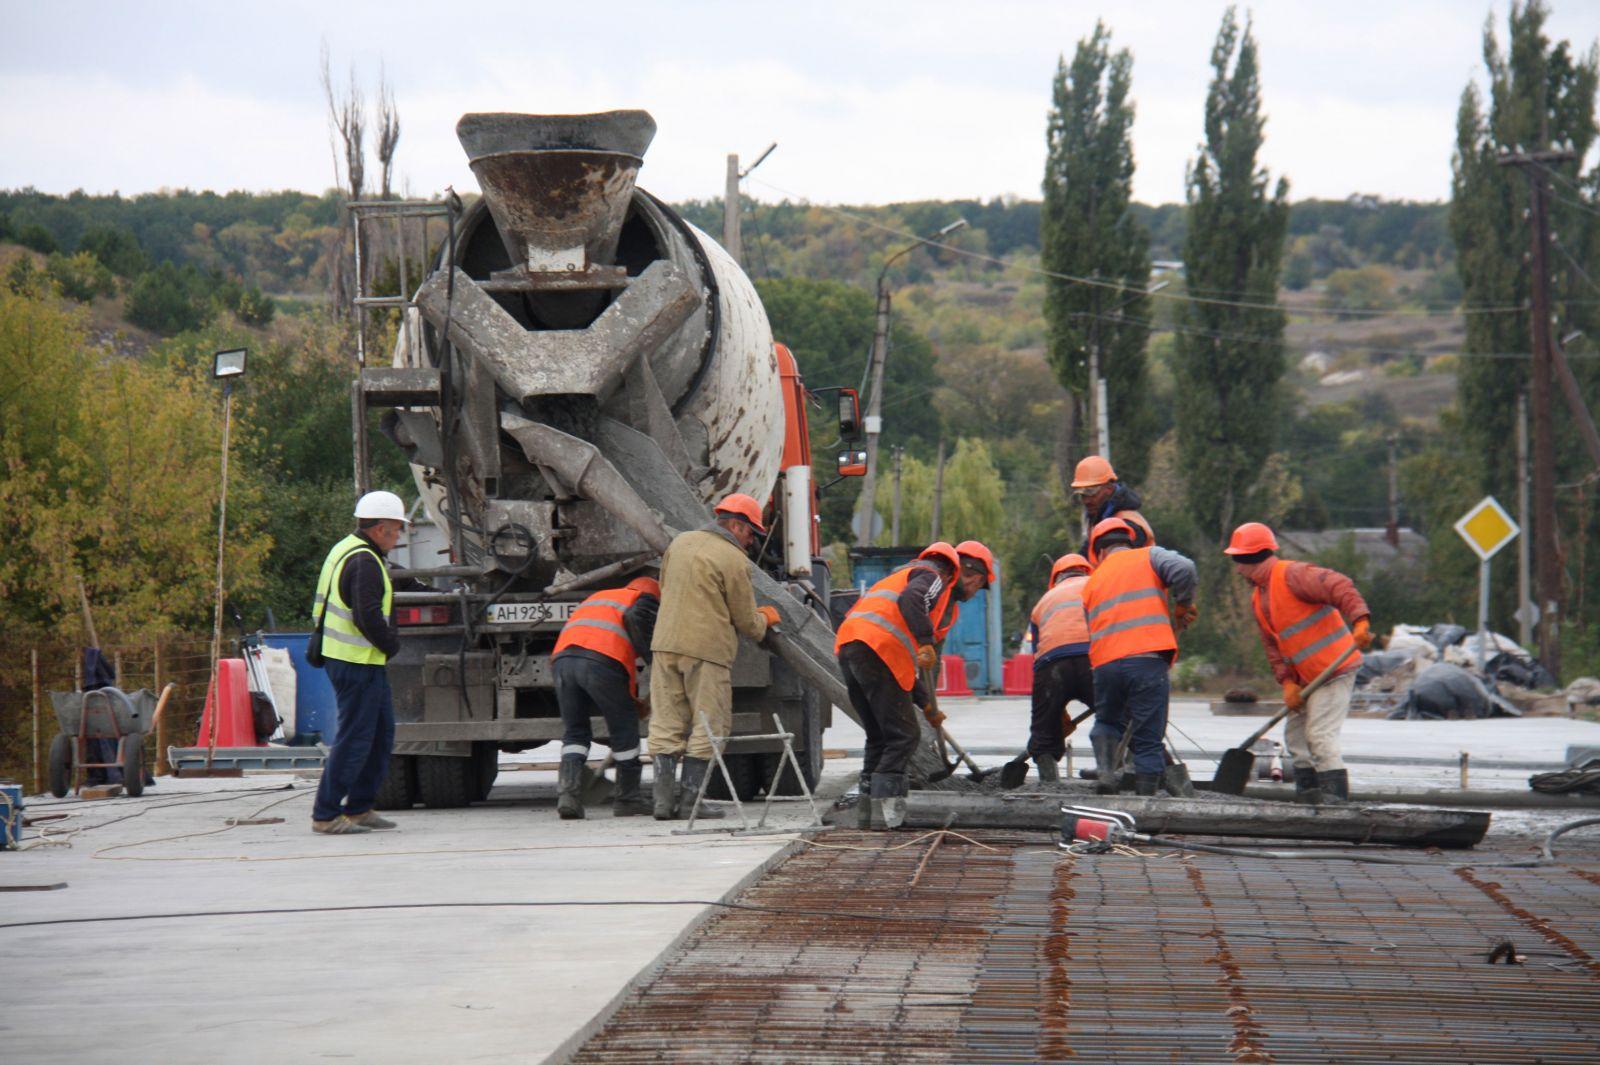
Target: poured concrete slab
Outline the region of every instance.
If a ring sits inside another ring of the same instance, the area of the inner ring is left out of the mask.
[[[142,799],[92,803],[33,798],[28,816],[71,815],[40,827],[65,844],[0,855],[0,887],[66,882],[64,890],[1,894],[0,925],[34,921],[86,921],[0,929],[7,990],[0,1031],[8,1060],[35,1063],[162,1061],[176,1063],[331,1061],[405,1063],[538,1061],[576,1033],[707,910],[698,900],[715,900],[739,886],[790,844],[791,837],[674,836],[675,824],[597,814],[577,823],[555,818],[553,773],[506,772],[487,804],[466,810],[396,813],[400,830],[347,837],[318,836],[308,830],[313,780],[260,775],[234,781],[164,779]],[[774,804],[777,827],[796,828],[805,821],[803,802]],[[227,818],[284,817],[283,823],[228,827]]]

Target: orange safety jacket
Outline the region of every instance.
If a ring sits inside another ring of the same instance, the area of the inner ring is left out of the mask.
[[[1166,590],[1150,560],[1150,547],[1117,551],[1101,561],[1084,585],[1082,596],[1089,631],[1091,667],[1096,668],[1119,659],[1145,653],[1177,651],[1177,641],[1171,626]]]
[[[1143,530],[1147,538],[1143,546],[1153,545],[1156,541],[1153,529],[1139,511],[1130,509],[1115,512],[1108,517],[1120,518]]]
[[[1273,565],[1266,588],[1256,587],[1252,597],[1252,604],[1264,640],[1272,640],[1300,684],[1307,684],[1356,644],[1339,610],[1328,604],[1309,603],[1295,595],[1288,587],[1287,576],[1291,562],[1278,558]],[[1352,656],[1342,673],[1360,667],[1360,656]]]
[[[626,631],[623,614],[645,593],[634,589],[620,588],[597,592],[584,600],[574,611],[558,637],[552,659],[568,648],[581,648],[601,654],[620,663],[627,674],[631,696],[637,698],[637,672],[634,663],[639,656]]]
[[[1055,649],[1080,645],[1076,653],[1085,653],[1090,637],[1088,624],[1082,600],[1083,589],[1089,578],[1088,574],[1066,576],[1043,595],[1033,609],[1030,619],[1037,633],[1034,649],[1036,661]]]
[[[851,642],[861,642],[871,648],[890,670],[903,691],[912,691],[916,677],[915,640],[899,609],[898,600],[913,574],[920,568],[927,568],[930,563],[914,562],[890,574],[872,586],[851,609],[836,632],[835,653]],[[951,610],[955,578],[945,582],[937,600],[929,615],[936,643],[954,622],[955,611]]]

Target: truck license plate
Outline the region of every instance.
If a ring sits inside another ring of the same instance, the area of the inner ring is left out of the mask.
[[[487,614],[487,621],[492,624],[523,624],[566,623],[578,604],[571,602],[523,602],[519,603],[497,603],[492,605]]]

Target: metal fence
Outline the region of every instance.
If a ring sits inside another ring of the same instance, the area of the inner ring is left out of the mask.
[[[14,644],[0,648],[0,777],[23,782],[31,793],[46,787],[48,747],[59,729],[47,692],[76,690],[80,682],[82,645],[61,641]],[[210,638],[185,634],[175,634],[141,642],[105,644],[101,650],[115,668],[119,686],[125,690],[148,688],[158,692],[169,682],[176,686],[159,724],[158,733],[146,737],[146,763],[155,765],[158,773],[170,772],[163,759],[167,745],[186,745],[196,736],[210,680]],[[238,654],[234,645],[224,643],[223,655]]]

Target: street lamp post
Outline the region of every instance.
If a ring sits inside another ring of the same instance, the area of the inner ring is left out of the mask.
[[[867,415],[864,420],[866,433],[866,465],[857,528],[857,547],[871,544],[875,505],[878,443],[881,432],[882,396],[890,312],[890,296],[886,281],[887,272],[893,263],[918,248],[948,235],[969,224],[965,218],[959,219],[899,250],[886,259],[878,276],[876,288],[877,298],[876,319],[869,375],[871,392]]]
[[[1109,439],[1109,424],[1106,382],[1100,371],[1099,357],[1098,322],[1092,326],[1093,339],[1088,346],[1088,380],[1089,418],[1092,432],[1096,441],[1097,453],[1109,462],[1111,458]],[[1141,297],[1152,295],[1169,286],[1170,281],[1164,280],[1125,299],[1103,314],[1120,319],[1122,309]]]

